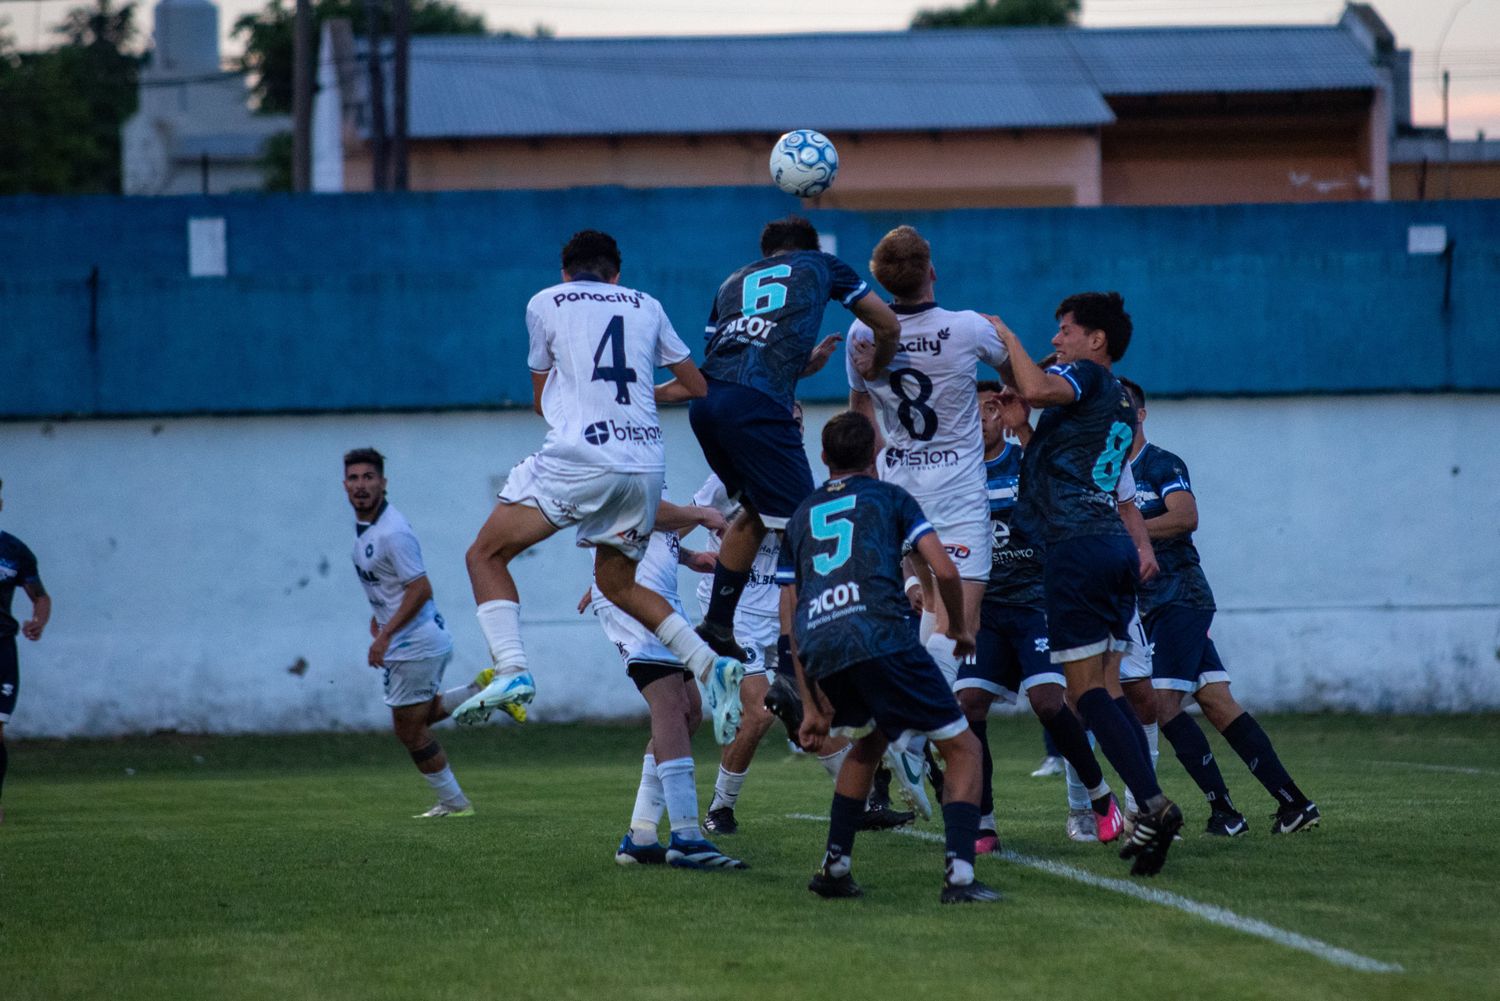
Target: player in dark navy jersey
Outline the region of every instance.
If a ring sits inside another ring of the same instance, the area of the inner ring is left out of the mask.
[[[778,530],[813,488],[812,475],[792,411],[797,381],[825,363],[837,340],[816,343],[825,307],[831,300],[841,303],[875,331],[876,351],[861,363],[872,378],[888,365],[895,352],[901,325],[893,312],[846,263],[820,250],[817,230],[806,220],[792,217],[767,224],[760,239],[763,258],[732,273],[718,289],[709,320],[703,372],[708,381],[708,395],[690,405],[690,420],[708,463],[743,509],[723,536],[710,601],[698,633],[723,656],[746,656],[732,635],[734,612],[766,530]]]
[[[32,641],[40,640],[51,613],[51,602],[39,575],[36,558],[28,547],[13,535],[0,530],[0,790],[1,794],[8,763],[8,754],[4,740],[4,729],[16,706],[19,687],[18,651],[15,636],[19,633]],[[32,617],[23,624],[12,615],[13,596],[18,586],[23,590],[32,603]],[[0,805],[0,824],[4,821],[3,805]]]
[[[875,479],[875,430],[865,416],[844,412],[827,423],[822,434],[823,458],[831,478],[800,505],[788,521],[778,564],[778,581],[783,584],[783,623],[792,627],[793,651],[805,714],[799,736],[804,747],[819,751],[831,731],[857,738],[837,775],[825,859],[808,888],[824,897],[858,897],[862,892],[849,873],[852,842],[864,816],[866,798],[888,742],[916,732],[936,742],[948,764],[943,808],[947,847],[947,872],[942,902],[997,901],[999,894],[973,879],[980,771],[979,748],[939,667],[909,629],[902,571],[903,548],[913,548],[930,566],[949,617],[949,633],[962,657],[973,651],[972,625],[965,622],[959,574],[916,501],[900,487]]]
[[[1056,311],[1058,330],[1052,340],[1057,363],[1043,371],[1028,355],[1016,335],[997,318],[992,319],[1010,354],[1018,393],[1032,406],[1045,407],[1023,458],[1016,522],[1046,545],[1044,588],[1051,662],[1062,666],[1069,697],[1143,810],[1121,856],[1132,859],[1132,875],[1152,875],[1159,871],[1182,820],[1181,810],[1163,795],[1152,768],[1146,738],[1119,685],[1120,655],[1130,647],[1128,626],[1134,614],[1137,583],[1157,570],[1135,500],[1126,457],[1133,439],[1134,411],[1111,367],[1127,350],[1133,328],[1118,293],[1084,293],[1064,299]]]
[[[1072,839],[1112,841],[1121,832],[1122,814],[1092,751],[1080,720],[1066,704],[1063,673],[1050,659],[1044,599],[1043,546],[1014,521],[1022,453],[1032,433],[1025,404],[1011,391],[991,381],[978,383],[988,496],[994,536],[991,573],[981,609],[975,657],[960,666],[954,690],[982,749],[980,838],[975,850],[983,854],[999,850],[993,798],[993,764],[987,740],[987,717],[996,697],[1011,702],[1024,695],[1062,755],[1072,764],[1089,793],[1090,803],[1071,813],[1065,828]],[[1016,435],[1017,442],[1006,441],[1006,432]]]
[[[1138,503],[1160,564],[1160,574],[1141,588],[1140,601],[1143,623],[1153,647],[1154,686],[1161,729],[1181,763],[1205,795],[1211,809],[1206,833],[1231,837],[1246,833],[1249,825],[1233,804],[1209,744],[1199,726],[1181,707],[1186,695],[1195,696],[1203,712],[1278,804],[1271,832],[1290,833],[1319,824],[1320,812],[1291,779],[1261,725],[1237,703],[1230,690],[1230,680],[1209,633],[1216,606],[1191,535],[1198,525],[1198,508],[1186,464],[1179,457],[1145,440],[1146,397],[1144,391],[1130,380],[1121,380],[1137,409],[1142,432],[1131,448],[1131,468],[1136,482]]]

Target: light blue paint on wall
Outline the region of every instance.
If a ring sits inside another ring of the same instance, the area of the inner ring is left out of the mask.
[[[658,296],[689,344],[701,350],[701,325],[722,276],[757,256],[759,227],[797,204],[768,187],[642,191],[618,189],[389,195],[0,199],[0,417],[491,407],[528,402],[523,305],[536,290],[556,280],[558,248],[572,231],[592,225],[614,233],[625,255],[625,281]],[[1064,295],[1086,289],[1119,289],[1136,321],[1137,338],[1121,368],[1157,394],[1184,395],[1500,389],[1500,313],[1493,305],[1500,282],[1500,201],[1329,205],[1003,210],[897,213],[811,212],[820,229],[837,237],[840,255],[864,273],[870,248],[891,225],[911,222],[933,241],[939,300],[950,307],[999,311],[1036,353],[1045,352],[1055,306]],[[229,275],[222,278],[188,278],[187,219],[219,215],[227,220]],[[1407,256],[1407,226],[1442,222],[1454,243],[1449,309],[1443,310],[1446,258]],[[803,387],[808,399],[840,400],[847,392],[840,357]],[[848,316],[836,304],[828,309],[825,331],[843,330]],[[88,282],[94,267],[99,276],[96,302]]]

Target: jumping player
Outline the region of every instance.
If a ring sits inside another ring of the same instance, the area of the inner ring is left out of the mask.
[[[616,862],[623,865],[668,863],[681,868],[710,869],[747,868],[743,862],[726,856],[705,839],[700,828],[691,739],[702,719],[701,700],[692,675],[652,632],[608,601],[595,584],[580,603],[579,612],[592,608],[608,638],[619,650],[628,674],[649,706],[651,729],[629,830],[614,853]],[[666,601],[677,615],[684,615],[677,593],[677,568],[680,557],[679,533],[701,525],[722,526],[722,520],[710,508],[676,506],[663,498],[656,511],[655,527],[644,557],[636,567],[636,581]],[[670,820],[670,841],[665,847],[659,842],[658,825],[664,808]]]
[[[482,722],[498,707],[521,721],[536,692],[520,637],[519,595],[507,565],[518,555],[563,528],[576,525],[578,546],[595,548],[595,581],[602,595],[652,632],[705,685],[716,741],[728,744],[739,726],[741,663],[715,655],[661,596],[636,582],[635,570],[649,543],[662,487],[665,464],[656,404],[686,401],[707,392],[703,378],[658,302],[647,294],[619,285],[621,256],[612,236],[588,229],[574,235],[561,251],[562,282],[536,294],[526,310],[535,411],[546,418],[551,428],[542,449],[513,468],[497,504],[466,555],[479,620],[497,670],[495,679],[454,713],[460,723]],[[659,386],[650,385],[655,366],[667,367],[675,378]]]
[[[707,377],[707,395],[690,403],[690,421],[709,465],[743,509],[724,534],[715,571],[711,601],[697,630],[717,652],[743,661],[745,652],[734,639],[734,613],[767,530],[778,530],[815,485],[792,410],[798,378],[827,359],[812,355],[826,304],[837,300],[874,331],[876,347],[863,374],[873,379],[894,355],[900,328],[897,318],[845,262],[820,250],[817,230],[805,219],[793,217],[768,223],[760,238],[762,258],[735,271],[719,287],[709,319],[703,375]]]
[[[961,664],[955,686],[958,700],[980,744],[982,755],[981,814],[978,853],[997,852],[999,845],[993,798],[993,764],[987,740],[988,713],[997,697],[1011,703],[1024,694],[1046,732],[1084,781],[1087,796],[1080,809],[1070,810],[1065,829],[1071,839],[1111,841],[1120,834],[1122,816],[1075,712],[1066,704],[1064,675],[1050,660],[1043,582],[1044,548],[1015,519],[1023,452],[1032,434],[1026,406],[1012,391],[1004,390],[997,381],[978,383],[989,512],[993,527],[992,567],[982,606],[974,658]],[[1016,442],[1006,441],[1006,431],[1016,436]]]
[[[1182,818],[1180,809],[1162,794],[1149,761],[1144,735],[1131,717],[1118,683],[1121,652],[1129,648],[1128,626],[1135,609],[1137,581],[1156,570],[1137,508],[1126,459],[1133,435],[1134,412],[1111,368],[1127,351],[1133,326],[1118,293],[1084,293],[1065,298],[1056,311],[1058,330],[1052,341],[1058,362],[1044,371],[1033,362],[1014,333],[997,318],[991,319],[1008,351],[1019,395],[1032,407],[1045,407],[1023,458],[1017,518],[1023,527],[1046,544],[1044,588],[1051,662],[1061,665],[1070,699],[1144,811],[1121,855],[1132,860],[1132,875],[1152,875],[1160,871]]]
[[[947,871],[941,899],[945,903],[999,900],[999,894],[973,878],[980,773],[979,748],[940,670],[909,630],[901,567],[903,547],[914,548],[933,570],[958,655],[973,652],[972,626],[965,621],[958,574],[917,503],[902,489],[874,478],[875,430],[863,415],[844,412],[827,423],[822,433],[823,457],[831,478],[798,507],[789,521],[778,567],[778,581],[794,590],[783,600],[784,618],[794,618],[793,649],[805,712],[800,734],[803,746],[818,751],[833,729],[857,738],[844,760],[835,785],[826,855],[808,888],[823,897],[857,897],[863,894],[850,872],[853,840],[863,818],[874,772],[889,741],[911,731],[931,738],[947,759],[945,818]]]
[[[442,692],[441,681],[452,656],[453,643],[436,608],[418,541],[407,519],[388,502],[383,455],[373,448],[358,448],[345,453],[343,485],[356,517],[353,563],[372,610],[368,666],[383,669],[384,700],[390,708],[395,734],[438,797],[438,802],[418,819],[473,816],[475,812],[451,770],[443,748],[428,729],[488,683],[493,672],[487,669],[470,685]]]
[[[880,429],[885,443],[875,463],[880,477],[907,490],[922,508],[963,580],[966,622],[976,623],[991,570],[992,528],[984,481],[984,444],[976,392],[976,366],[982,362],[998,370],[1005,361],[1005,351],[990,324],[978,312],[944,310],[934,299],[935,274],[928,242],[911,226],[900,226],[886,234],[871,253],[870,272],[892,296],[891,307],[902,323],[899,346],[887,373],[871,381],[861,377],[854,362],[873,348],[871,329],[857,321],[848,332],[849,409],[869,417]],[[952,685],[959,669],[930,576],[921,571],[923,609],[920,638]]]
[[[1161,566],[1160,575],[1141,587],[1141,603],[1148,638],[1154,649],[1154,685],[1161,730],[1184,767],[1203,792],[1212,810],[1205,833],[1233,838],[1248,831],[1248,823],[1234,805],[1206,738],[1193,718],[1180,710],[1185,697],[1192,694],[1208,718],[1277,803],[1271,833],[1291,833],[1320,824],[1320,813],[1285,770],[1269,738],[1256,719],[1239,705],[1230,692],[1230,679],[1209,633],[1216,606],[1191,535],[1198,525],[1198,508],[1186,464],[1177,456],[1147,441],[1143,431],[1147,412],[1145,392],[1133,381],[1121,379],[1138,412],[1141,433],[1131,447],[1131,468],[1136,481],[1138,502]]]
[[[13,535],[0,530],[0,790],[1,794],[8,763],[8,753],[4,740],[4,729],[16,707],[19,689],[18,651],[15,638],[18,632],[33,643],[40,639],[51,615],[52,601],[41,580],[35,556],[27,546]],[[14,592],[18,586],[25,592],[32,605],[32,618],[21,624],[11,613]],[[3,805],[0,805],[0,824],[4,821]]]

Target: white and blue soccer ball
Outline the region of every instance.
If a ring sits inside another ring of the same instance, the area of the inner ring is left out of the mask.
[[[828,189],[837,175],[839,163],[836,149],[827,137],[814,130],[800,129],[783,134],[773,147],[770,158],[770,171],[773,182],[786,193],[803,198],[815,197]]]

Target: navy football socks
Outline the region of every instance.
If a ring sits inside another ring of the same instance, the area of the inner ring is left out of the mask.
[[[1248,711],[1243,713],[1224,729],[1223,736],[1245,763],[1253,775],[1278,802],[1281,807],[1305,805],[1309,800],[1296,785],[1281,763],[1267,734]]]
[[[1071,764],[1086,789],[1096,789],[1104,780],[1102,770],[1089,744],[1087,733],[1075,713],[1065,705],[1050,717],[1041,719],[1045,732],[1050,735],[1058,753]]]
[[[1149,764],[1151,759],[1150,746],[1144,730],[1144,724],[1127,697],[1123,695],[1114,699],[1116,705],[1129,723],[1140,748]]]
[[[951,802],[943,804],[942,810],[945,828],[946,858],[963,862],[972,867],[975,860],[980,812],[978,805],[962,802]]]
[[[735,611],[741,595],[747,584],[749,577],[749,571],[738,572],[726,569],[721,562],[716,564],[713,576],[713,589],[708,608],[704,616],[707,622],[732,630]]]
[[[981,797],[979,807],[980,817],[991,815],[994,811],[993,786],[993,761],[987,739],[987,718],[976,721],[970,721],[969,726],[979,741],[981,748],[982,778]]]
[[[837,859],[851,856],[855,836],[864,817],[866,805],[864,800],[845,796],[835,793],[831,808],[827,852],[827,859]]]
[[[1085,692],[1078,702],[1079,709],[1109,761],[1125,782],[1142,808],[1152,809],[1150,804],[1162,795],[1150,762],[1149,754],[1144,752],[1136,735],[1141,729],[1139,722],[1132,716],[1127,719],[1102,686]]]
[[[1190,776],[1202,791],[1214,811],[1236,812],[1230,799],[1228,790],[1207,739],[1195,720],[1185,712],[1179,712],[1170,722],[1161,725],[1160,733],[1170,742],[1176,756]]]

